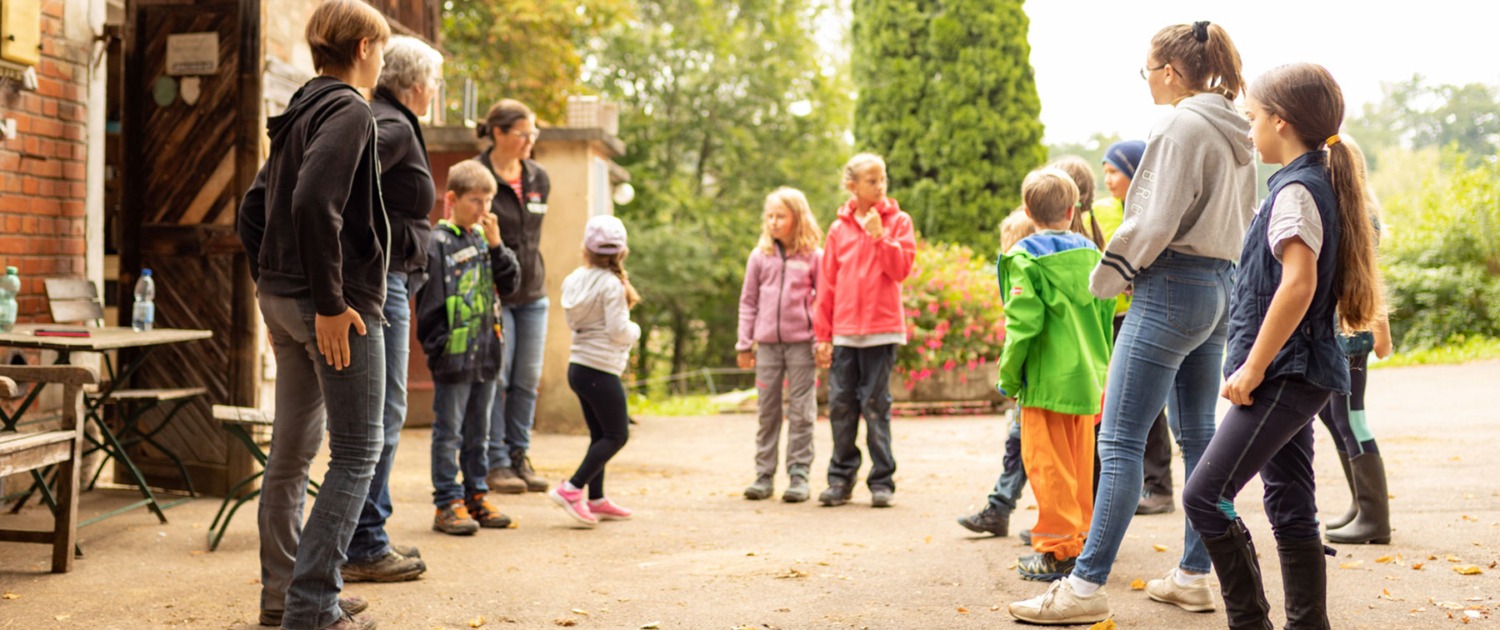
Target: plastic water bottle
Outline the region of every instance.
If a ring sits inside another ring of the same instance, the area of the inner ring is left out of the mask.
[[[7,266],[5,275],[0,278],[0,332],[11,332],[16,321],[18,308],[16,297],[20,289],[20,282],[17,268],[13,266]]]
[[[132,327],[134,331],[152,331],[154,320],[154,306],[155,286],[151,269],[144,269],[134,288],[134,303],[132,321]]]

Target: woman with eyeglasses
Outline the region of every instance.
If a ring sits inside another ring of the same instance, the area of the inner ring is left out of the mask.
[[[502,361],[490,424],[487,485],[491,492],[511,494],[548,491],[549,484],[535,475],[528,454],[547,330],[549,302],[546,291],[544,262],[539,249],[543,221],[547,213],[550,181],[547,171],[530,157],[538,134],[535,115],[524,103],[506,98],[491,107],[483,123],[477,127],[478,137],[491,141],[491,148],[476,158],[493,172],[499,188],[490,208],[498,218],[504,244],[516,252],[522,273],[517,291],[501,296],[503,331]]]
[[[1174,111],[1154,127],[1125,199],[1125,216],[1091,276],[1090,291],[1100,298],[1115,297],[1134,284],[1133,301],[1121,327],[1110,363],[1098,449],[1102,467],[1088,539],[1069,576],[1056,582],[1043,596],[1011,604],[1009,610],[1015,618],[1034,623],[1095,623],[1111,616],[1108,600],[1103,589],[1139,500],[1146,437],[1164,404],[1183,454],[1186,475],[1190,476],[1214,434],[1216,406],[1228,323],[1229,293],[1245,233],[1256,205],[1255,169],[1248,122],[1232,103],[1244,90],[1239,54],[1226,32],[1217,25],[1201,22],[1165,27],[1152,38],[1142,75],[1156,104],[1174,106]],[[1184,548],[1178,564],[1163,578],[1149,581],[1145,592],[1151,599],[1196,612],[1212,612],[1216,608],[1206,578],[1213,568],[1202,539],[1185,523]]]

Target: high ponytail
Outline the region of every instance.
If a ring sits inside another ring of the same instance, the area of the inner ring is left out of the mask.
[[[1375,237],[1362,155],[1339,138],[1338,133],[1345,109],[1341,89],[1328,71],[1317,64],[1300,63],[1277,67],[1261,76],[1250,86],[1249,95],[1270,113],[1286,121],[1303,145],[1315,151],[1327,148],[1329,174],[1338,208],[1340,236],[1335,279],[1340,323],[1345,331],[1367,330],[1383,315],[1382,282],[1376,261]]]
[[[1160,30],[1152,39],[1150,57],[1160,64],[1171,64],[1173,71],[1183,78],[1189,88],[1195,92],[1217,93],[1232,101],[1245,91],[1245,82],[1242,75],[1240,55],[1225,29],[1218,25],[1204,21],[1194,23],[1169,26]]]

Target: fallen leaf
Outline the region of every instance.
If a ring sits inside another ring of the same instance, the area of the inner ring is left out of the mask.
[[[644,624],[639,627],[639,630],[655,630],[660,628],[661,621],[655,621]]]
[[[574,626],[578,623],[576,619],[568,618],[560,618],[554,620],[554,624],[558,626],[569,627]]]
[[[1414,562],[1411,566],[1412,570],[1417,570],[1419,571],[1423,569],[1425,563],[1421,562]]]
[[[1146,584],[1143,580],[1139,579],[1134,579],[1130,584],[1130,588],[1137,591],[1146,589]]]
[[[1169,549],[1167,546],[1159,544],[1154,544],[1153,549],[1158,552],[1165,552]]]
[[[924,537],[924,543],[926,543],[930,544],[932,540],[932,537],[933,536],[929,535]]]
[[[1482,574],[1481,568],[1476,565],[1463,565],[1461,566],[1456,566],[1452,567],[1453,570],[1461,575],[1478,575]]]
[[[1463,561],[1460,558],[1454,555],[1450,554],[1446,556],[1446,560],[1451,563],[1458,563]]]
[[[584,616],[588,616],[590,614],[585,610],[577,608],[574,608],[570,610],[572,613]]]
[[[1340,569],[1354,569],[1362,566],[1363,562],[1362,560],[1353,560],[1355,561],[1345,562],[1340,564]]]
[[[486,624],[486,620],[482,615],[473,619],[468,622],[468,626],[471,628],[478,628],[482,627]]]
[[[748,557],[753,557],[757,555],[756,552],[751,551],[753,552],[747,552],[746,555]]]
[[[1385,556],[1381,556],[1374,560],[1376,561],[1374,562],[1382,564],[1389,563],[1395,560],[1395,556],[1387,555]]]
[[[775,576],[779,579],[805,578],[809,576],[808,572],[794,568],[790,568],[787,572]]]
[[[958,613],[963,614],[968,614],[969,610],[965,607],[959,607],[956,609]]]
[[[1089,630],[1116,630],[1117,627],[1115,623],[1112,619],[1105,619],[1107,620],[1092,625]]]
[[[19,599],[21,595],[14,593],[10,592],[6,592],[0,595],[0,599],[10,600]]]
[[[1467,521],[1478,522],[1480,519],[1476,517],[1468,515],[1462,515],[1461,518],[1462,520]]]
[[[1430,554],[1427,559],[1430,560],[1437,560],[1437,556],[1432,554]]]

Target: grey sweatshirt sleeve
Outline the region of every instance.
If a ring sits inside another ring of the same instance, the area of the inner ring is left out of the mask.
[[[1090,275],[1090,292],[1099,299],[1111,299],[1121,294],[1142,270],[1154,262],[1178,234],[1184,216],[1202,193],[1203,166],[1195,151],[1181,146],[1165,133],[1149,141],[1127,195],[1123,222],[1107,246],[1099,264]]]

